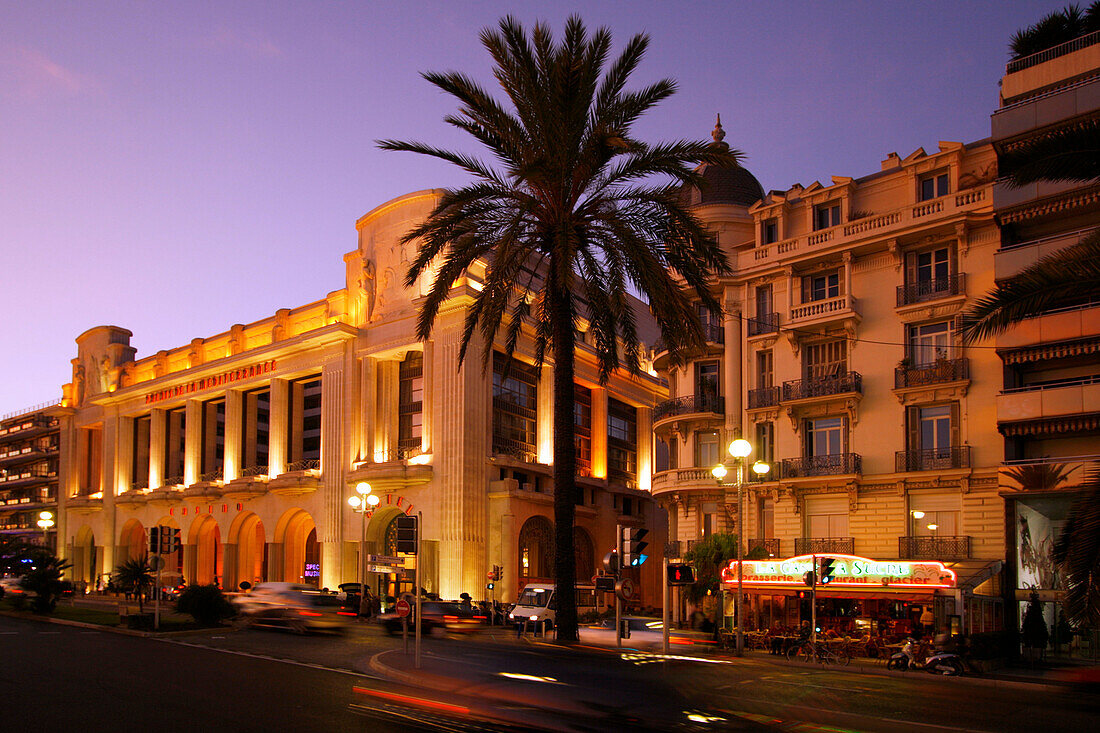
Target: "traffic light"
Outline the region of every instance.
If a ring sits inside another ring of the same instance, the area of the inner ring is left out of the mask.
[[[804,582],[806,586],[813,588],[816,583],[816,575],[815,571],[811,570],[806,572],[803,577]]]
[[[831,582],[833,574],[835,569],[834,566],[837,561],[833,558],[822,558],[820,561],[820,573],[819,580],[820,584],[825,585]]]
[[[181,530],[178,528],[169,528],[171,539],[171,548],[170,552],[176,552],[182,547],[181,534]]]
[[[692,585],[695,581],[695,572],[693,567],[687,564],[681,563],[670,563],[667,567],[667,577],[669,585]]]
[[[160,541],[161,543],[160,534],[160,526],[154,526],[149,528],[149,554],[158,554],[161,552]]]
[[[396,548],[397,552],[415,554],[417,549],[417,540],[418,528],[417,517],[408,515],[401,515],[396,520]]]
[[[499,581],[502,579],[503,571],[503,567],[501,566],[494,565],[493,570],[493,581]]]
[[[644,528],[623,527],[621,531],[621,557],[623,566],[641,566],[649,556],[643,554],[643,550],[649,545],[642,539],[648,534],[648,530]]]

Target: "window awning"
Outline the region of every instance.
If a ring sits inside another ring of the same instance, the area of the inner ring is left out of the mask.
[[[1100,430],[1100,413],[1080,414],[998,423],[998,431],[1005,437],[1040,436],[1082,432]]]
[[[967,560],[955,562],[946,562],[945,565],[955,571],[958,579],[957,584],[958,589],[970,593],[981,584],[996,576],[1001,570],[1004,563],[1000,560],[987,561],[983,560]]]
[[[999,354],[1006,365],[1020,364],[1052,359],[1100,353],[1100,338],[1092,338],[1058,342],[1021,348],[999,350]]]

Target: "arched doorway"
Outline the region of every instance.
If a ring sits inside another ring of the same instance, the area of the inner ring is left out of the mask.
[[[318,586],[320,579],[320,547],[317,541],[315,522],[310,514],[300,509],[295,509],[285,513],[276,530],[276,542],[281,543],[283,556],[281,565],[283,579],[290,582],[295,582]]]
[[[594,551],[594,545],[590,534],[582,527],[574,526],[575,566],[576,580],[577,584],[588,584],[596,573]]]
[[[234,589],[243,581],[255,585],[267,578],[267,544],[264,526],[257,515],[251,512],[244,512],[235,519],[229,531],[229,544],[235,547],[235,558],[229,572],[230,582]]]
[[[222,563],[223,559],[220,529],[216,521],[208,515],[201,515],[192,524],[188,544],[194,545],[194,564],[193,577],[185,578],[188,583],[201,585],[220,584],[223,573]]]
[[[73,547],[72,570],[74,579],[88,583],[90,589],[95,588],[98,574],[97,561],[97,551],[94,534],[86,524],[76,534]]]
[[[137,519],[130,519],[124,525],[120,533],[119,543],[120,551],[119,556],[116,560],[116,566],[129,560],[139,559],[148,555],[148,541],[145,528]]]
[[[554,547],[554,528],[549,519],[540,515],[536,515],[529,518],[522,527],[519,534],[518,559],[519,559],[517,577],[521,583],[541,581],[551,581],[553,577]]]

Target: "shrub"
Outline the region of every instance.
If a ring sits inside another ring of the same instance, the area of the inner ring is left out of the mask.
[[[191,615],[198,623],[208,626],[217,625],[221,620],[232,616],[234,612],[232,607],[220,589],[215,585],[193,585],[187,587],[180,595],[177,601],[176,608],[178,612]]]

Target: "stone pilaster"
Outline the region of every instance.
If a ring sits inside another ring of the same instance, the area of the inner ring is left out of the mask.
[[[323,485],[321,516],[315,517],[317,528],[317,539],[322,545],[321,586],[336,587],[340,582],[339,543],[342,534],[341,527],[342,512],[345,506],[343,494],[345,465],[343,443],[345,378],[343,359],[327,362],[322,368],[322,393],[321,460]]]
[[[156,489],[164,484],[164,474],[167,420],[167,414],[165,410],[159,409],[153,409],[150,414],[149,477],[149,489]]]
[[[592,426],[591,448],[592,452],[592,475],[596,478],[607,478],[608,472],[607,450],[608,406],[608,390],[603,387],[593,387],[591,390],[592,408],[591,412]]]
[[[359,412],[361,423],[358,455],[362,461],[373,461],[376,448],[376,401],[377,395],[376,372],[376,360],[371,357],[364,357],[361,362],[360,373],[360,391]]]
[[[738,297],[738,287],[730,286],[725,289],[724,306],[724,356],[723,361],[724,381],[723,388],[725,396],[726,431],[728,436],[742,436],[743,413],[742,354],[742,324],[741,319],[742,305]]]
[[[646,407],[638,407],[636,414],[637,456],[637,472],[638,488],[645,491],[650,491],[653,471],[653,451],[652,408]]]
[[[545,363],[541,368],[537,391],[536,416],[536,438],[537,456],[539,463],[551,465],[553,460],[553,367]]]
[[[239,477],[241,467],[241,454],[243,421],[243,392],[231,389],[226,391],[225,424],[223,474],[223,480],[227,483]],[[226,588],[235,588],[235,585],[230,586]]]
[[[269,447],[269,476],[274,477],[286,472],[287,461],[287,427],[289,399],[289,386],[287,381],[282,379],[272,379],[270,385]]]
[[[198,481],[201,473],[202,423],[202,403],[196,400],[187,400],[185,410],[185,448],[184,485],[190,485]]]

